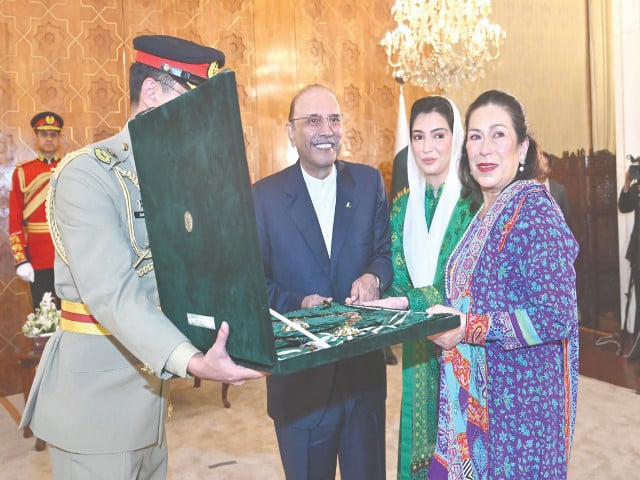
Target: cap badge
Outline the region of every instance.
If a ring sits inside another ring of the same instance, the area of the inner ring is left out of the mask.
[[[218,63],[216,62],[212,62],[208,68],[207,74],[208,76],[209,79],[218,73]]]

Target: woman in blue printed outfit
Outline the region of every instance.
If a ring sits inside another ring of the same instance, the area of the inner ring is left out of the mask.
[[[440,383],[438,439],[429,472],[430,480],[451,479],[566,479],[576,411],[578,367],[578,328],[574,262],[578,253],[578,246],[558,207],[546,189],[533,180],[538,172],[538,146],[529,133],[523,108],[516,98],[502,91],[492,90],[481,94],[469,108],[466,117],[466,138],[460,168],[462,187],[482,207],[448,261],[446,272],[447,307],[438,305],[428,309],[430,313],[452,312],[461,316],[461,327],[431,338],[443,348]]]

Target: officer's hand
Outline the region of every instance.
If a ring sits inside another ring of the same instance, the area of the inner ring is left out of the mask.
[[[229,326],[227,322],[223,322],[219,330],[215,344],[204,355],[200,353],[193,356],[189,362],[187,369],[189,373],[202,379],[222,382],[234,385],[240,385],[250,379],[256,379],[265,375],[261,372],[250,369],[236,364],[227,353],[226,344],[229,332]]]
[[[35,273],[31,263],[27,262],[21,264],[16,267],[16,275],[24,281],[29,282],[34,282],[34,277]]]

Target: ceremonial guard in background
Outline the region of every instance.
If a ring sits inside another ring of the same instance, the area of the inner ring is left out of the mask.
[[[55,295],[53,266],[54,262],[54,249],[46,219],[45,204],[50,178],[60,159],[59,153],[61,132],[64,123],[62,118],[54,112],[45,111],[37,114],[31,120],[35,138],[35,146],[38,156],[31,160],[19,163],[14,170],[9,202],[10,218],[9,222],[10,242],[16,265],[16,274],[23,280],[29,282],[34,309],[38,306],[45,292],[50,292]]]

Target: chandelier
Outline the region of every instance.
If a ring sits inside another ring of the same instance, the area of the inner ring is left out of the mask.
[[[497,58],[506,34],[500,26],[489,22],[488,16],[491,12],[491,0],[396,0],[391,12],[397,24],[395,30],[386,33],[381,43],[385,50],[394,76],[399,83],[409,82],[430,91],[459,86],[463,80],[473,81],[477,78],[483,76],[485,63]]]

